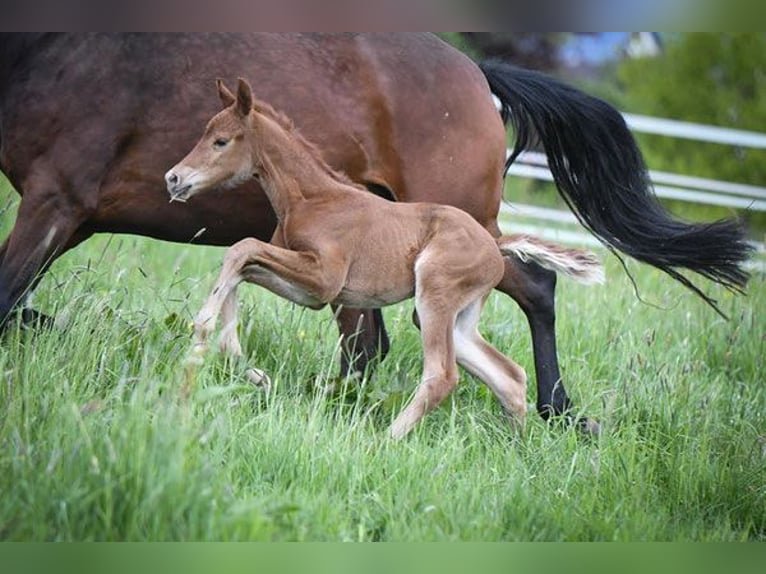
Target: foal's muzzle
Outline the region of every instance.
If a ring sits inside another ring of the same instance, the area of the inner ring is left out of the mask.
[[[181,177],[172,170],[170,170],[165,175],[165,180],[168,192],[170,195],[170,201],[172,202],[176,201],[185,202],[190,196],[190,191],[193,185],[185,183],[182,177]]]

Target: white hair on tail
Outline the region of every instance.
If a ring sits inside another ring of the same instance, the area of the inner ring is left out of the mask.
[[[604,283],[605,277],[603,267],[597,256],[590,251],[581,249],[568,248],[527,235],[520,234],[504,236],[497,239],[498,246],[501,252],[506,255],[514,255],[524,262],[533,261],[545,268],[568,276],[577,281],[584,284]]]

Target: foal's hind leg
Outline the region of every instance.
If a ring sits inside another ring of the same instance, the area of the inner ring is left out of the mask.
[[[410,402],[392,423],[390,430],[391,438],[400,439],[410,432],[420,419],[442,402],[457,385],[458,377],[453,338],[455,319],[455,311],[446,311],[426,302],[421,296],[416,296],[416,305],[420,320],[424,359],[423,372],[421,382]]]
[[[513,422],[523,423],[526,415],[526,374],[521,367],[506,357],[481,337],[477,328],[486,295],[475,300],[458,314],[455,329],[455,341],[456,357],[459,364],[484,382],[498,398],[506,413],[513,417]]]

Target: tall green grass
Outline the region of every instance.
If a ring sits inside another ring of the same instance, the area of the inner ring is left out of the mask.
[[[745,298],[712,288],[732,320],[724,321],[678,285],[645,266],[631,265],[643,304],[618,264],[609,260],[606,286],[582,287],[561,279],[558,294],[559,349],[567,388],[581,410],[603,422],[603,436],[589,441],[571,429],[545,425],[532,411],[523,433],[511,431],[494,397],[476,380],[465,374],[457,391],[403,442],[392,443],[385,430],[419,380],[421,354],[418,334],[410,322],[411,302],[384,311],[394,346],[374,377],[331,392],[327,390],[337,371],[338,338],[330,312],[307,312],[249,285],[242,288],[242,337],[248,364],[268,370],[275,385],[268,395],[253,387],[243,375],[244,367],[211,353],[190,395],[183,392],[182,361],[190,344],[190,322],[213,284],[223,250],[173,245],[125,236],[95,238],[55,263],[36,294],[34,306],[57,317],[56,329],[32,333],[13,323],[0,341],[0,539],[17,540],[762,540],[766,538],[766,391],[763,380],[766,295],[763,276],[755,277]],[[488,339],[526,368],[530,377],[529,402],[535,398],[530,339],[524,317],[508,298],[492,295],[481,323]]]

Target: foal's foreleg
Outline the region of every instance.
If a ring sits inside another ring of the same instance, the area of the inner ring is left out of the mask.
[[[306,306],[320,308],[340,290],[345,275],[332,258],[320,259],[317,254],[293,251],[248,237],[228,249],[224,257],[224,262],[214,289],[195,320],[195,343],[204,346],[209,333],[214,327],[217,319],[226,306],[225,313],[229,321],[236,320],[236,288],[243,280],[258,284],[291,301]]]
[[[219,344],[220,350],[225,354],[235,357],[239,357],[243,354],[237,331],[238,322],[237,301],[237,291],[235,287],[229,293],[223,302],[221,310],[222,328]]]
[[[215,327],[218,316],[223,312],[224,324],[224,331],[221,342],[222,348],[236,355],[241,354],[241,348],[236,332],[237,311],[236,288],[243,279],[242,271],[250,255],[248,245],[242,241],[227,249],[222,267],[214,287],[205,303],[196,316],[194,323],[194,332],[192,352],[192,358],[201,358],[207,350],[207,340],[209,335]]]

